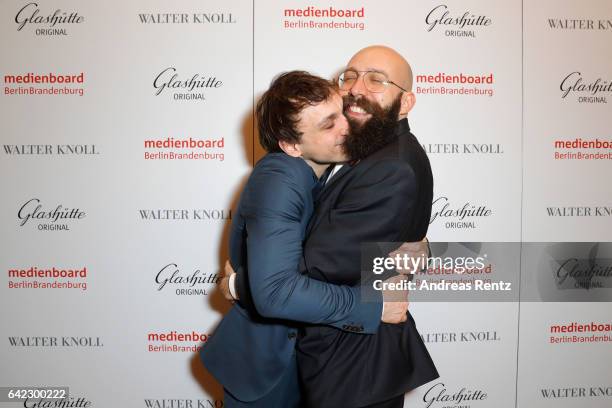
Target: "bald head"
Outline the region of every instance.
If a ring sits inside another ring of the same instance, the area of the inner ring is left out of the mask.
[[[389,79],[408,91],[412,90],[413,75],[412,70],[409,64],[403,56],[393,49],[382,45],[376,45],[364,48],[356,53],[351,59],[347,65],[348,68],[355,68],[358,70],[372,70],[381,71],[388,75]]]

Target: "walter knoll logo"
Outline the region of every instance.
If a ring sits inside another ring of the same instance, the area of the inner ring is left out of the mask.
[[[218,221],[231,220],[231,210],[227,209],[140,209],[139,214],[142,220],[149,220],[153,221],[164,220],[185,220],[208,221]]]
[[[425,22],[427,27],[427,31],[431,32],[435,30],[439,31],[443,31],[445,36],[452,37],[469,37],[474,38],[478,29],[492,25],[492,19],[485,15],[475,14],[469,11],[458,11],[450,10],[448,6],[444,4],[440,4],[432,9],[425,18]]]
[[[191,272],[182,272],[176,263],[169,263],[161,268],[155,276],[155,282],[158,291],[169,290],[174,290],[175,295],[208,295],[210,291],[217,283],[219,279],[218,273],[211,273],[201,272],[199,268]]]
[[[585,398],[591,398],[595,397],[604,398],[608,398],[612,397],[612,386],[607,386],[603,385],[602,386],[574,387],[544,388],[540,390],[542,398],[547,399],[562,399]]]
[[[168,67],[158,73],[153,82],[154,91],[155,96],[171,94],[174,101],[183,100],[193,100],[202,101],[206,100],[205,94],[208,90],[220,88],[224,83],[215,76],[203,75],[197,73],[184,76],[178,73],[176,68],[172,67]]]
[[[612,96],[612,80],[599,77],[595,78],[589,77],[585,78],[582,73],[578,71],[574,71],[565,76],[560,83],[561,98],[564,99],[568,97],[576,98],[579,103],[607,103],[607,98]]]
[[[612,216],[612,206],[564,206],[562,207],[546,207],[547,215],[550,217],[608,217]]]
[[[222,400],[200,399],[193,399],[175,398],[170,399],[144,399],[144,403],[146,408],[169,408],[174,407],[179,408],[179,407],[202,408],[223,408],[224,404]]]
[[[444,383],[440,382],[430,387],[423,396],[423,401],[426,403],[425,408],[435,408],[437,407],[442,408],[452,406],[470,408],[472,402],[485,401],[488,396],[484,391],[477,389],[471,390],[464,387],[458,390],[449,390]]]
[[[491,342],[500,341],[501,338],[497,331],[493,330],[494,331],[474,331],[452,332],[440,332],[426,333],[422,332],[420,335],[425,343],[472,343]]]
[[[94,144],[25,144],[15,145],[5,144],[3,146],[5,155],[22,156],[48,156],[52,155],[63,156],[81,156],[100,155],[99,148]]]
[[[504,153],[504,149],[502,144],[484,143],[432,143],[422,145],[427,154],[438,154],[461,155],[496,155]]]
[[[138,13],[140,23],[145,24],[200,24],[204,25],[215,24],[233,24],[237,23],[236,17],[232,13],[222,12],[201,12],[197,13]]]
[[[37,229],[42,231],[45,230],[70,230],[69,225],[75,221],[85,218],[86,214],[83,210],[75,207],[71,208],[59,204],[53,207],[47,207],[41,203],[41,199],[33,198],[24,203],[19,209],[17,214],[19,221],[19,225],[23,227],[28,224],[33,224],[37,223]]]
[[[612,288],[612,259],[598,257],[600,244],[596,242],[590,250],[587,258],[572,257],[556,260],[557,267],[552,268],[558,288],[562,290],[569,289],[581,289],[588,290],[596,288]]]
[[[596,20],[592,19],[559,18],[558,18],[548,18],[548,25],[550,29],[565,30],[612,30],[612,20],[608,19],[600,19]]]
[[[31,2],[23,6],[17,13],[15,17],[15,22],[17,25],[17,31],[21,31],[26,27],[35,27],[35,34],[38,36],[64,36],[68,35],[68,31],[67,27],[71,25],[83,23],[85,18],[74,11],[64,11],[60,9],[56,9],[53,11],[41,11],[37,2]]]
[[[68,349],[99,348],[104,346],[101,336],[89,336],[78,335],[74,336],[12,336],[8,337],[10,347],[29,348],[34,348],[38,347],[47,348],[64,348]]]
[[[432,204],[432,213],[430,223],[431,224],[438,220],[444,223],[445,228],[450,229],[473,229],[477,227],[476,221],[483,218],[491,216],[494,212],[485,205],[473,204],[469,201],[458,204],[452,204],[446,196],[442,196],[435,199]]]

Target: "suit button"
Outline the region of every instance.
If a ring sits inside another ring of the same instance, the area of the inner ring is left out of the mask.
[[[293,332],[289,332],[288,335],[288,339],[293,339],[297,337],[297,333]]]

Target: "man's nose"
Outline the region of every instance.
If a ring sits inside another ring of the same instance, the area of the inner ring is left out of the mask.
[[[355,96],[360,95],[365,95],[367,91],[365,87],[364,76],[360,75],[355,81],[350,89],[350,91],[351,95]]]

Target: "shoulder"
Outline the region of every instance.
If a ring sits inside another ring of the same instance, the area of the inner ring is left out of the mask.
[[[414,177],[414,173],[413,163],[397,153],[396,149],[388,149],[389,145],[382,150],[375,153],[359,162],[355,173],[360,174],[360,178],[364,178],[378,180],[381,182],[395,182],[398,180],[410,179]]]
[[[260,208],[290,208],[295,207],[293,212],[300,211],[306,201],[312,200],[312,189],[315,183],[314,172],[301,158],[294,158],[283,153],[271,153],[263,157],[256,165],[243,192],[243,207],[249,207],[254,206]]]
[[[316,182],[313,171],[303,159],[290,156],[284,153],[268,153],[261,159],[256,164],[251,177],[269,177],[282,179],[286,179],[293,184],[298,184],[310,187]]]
[[[314,173],[308,164],[302,158],[296,157],[292,157],[284,153],[268,153],[258,161],[253,172],[266,172],[273,171],[279,173],[286,174],[291,176],[305,179],[309,181],[314,178]]]

